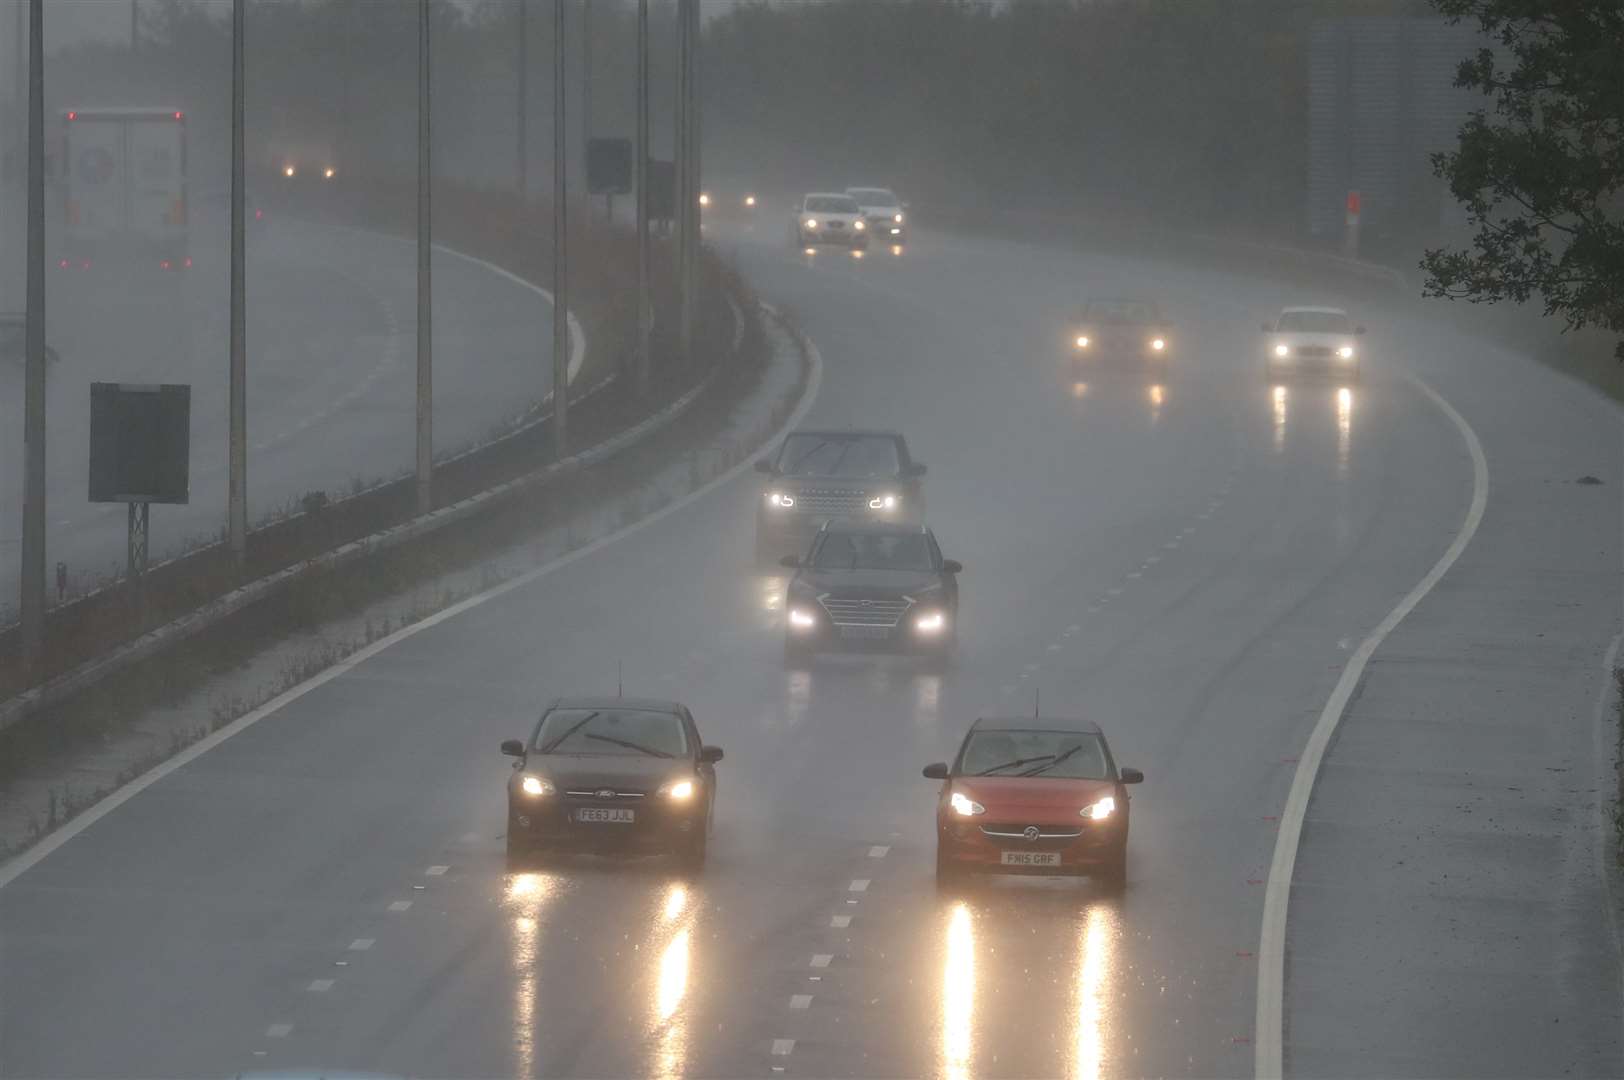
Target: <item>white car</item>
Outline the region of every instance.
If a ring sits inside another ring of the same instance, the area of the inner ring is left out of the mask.
[[[797,248],[809,248],[820,245],[839,245],[862,251],[869,246],[869,232],[862,210],[856,201],[844,193],[808,193],[802,200],[797,210],[793,228],[793,234]]]
[[[1285,307],[1275,322],[1263,322],[1265,371],[1267,377],[1273,379],[1304,373],[1314,373],[1352,380],[1359,379],[1362,348],[1358,338],[1365,333],[1365,328],[1354,324],[1346,311],[1337,307]]]
[[[877,187],[848,187],[845,192],[858,203],[862,210],[871,235],[883,241],[895,244],[903,243],[906,235],[906,207],[891,190]]]

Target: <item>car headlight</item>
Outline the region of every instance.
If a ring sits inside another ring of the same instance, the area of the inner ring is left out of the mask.
[[[795,498],[791,494],[776,491],[768,493],[767,500],[770,505],[776,508],[791,508],[795,506]]]
[[[1153,350],[1160,351],[1164,349],[1166,344],[1163,338],[1158,337],[1153,339],[1150,344]]]
[[[793,607],[789,610],[788,617],[791,627],[804,630],[814,628],[817,623],[817,617],[810,609],[798,607]]]
[[[946,623],[945,614],[938,611],[922,615],[915,620],[915,629],[921,633],[930,634],[940,633],[945,627]]]
[[[1110,817],[1117,807],[1113,796],[1105,796],[1096,802],[1079,810],[1080,816],[1093,820],[1103,820]]]
[[[896,223],[900,224],[904,221],[903,214],[899,212],[894,215],[893,219]]]
[[[808,229],[817,229],[819,226],[818,220],[811,218],[809,218],[804,220],[804,227]]]
[[[900,499],[896,494],[884,494],[871,498],[868,502],[869,508],[873,510],[893,510],[899,505]]]
[[[1075,343],[1078,348],[1087,348],[1090,344],[1090,338],[1085,335],[1080,335],[1075,338]]]
[[[527,795],[537,797],[550,795],[555,792],[553,785],[544,779],[531,775],[525,775],[521,782],[521,789]]]
[[[961,816],[971,816],[985,814],[985,807],[970,799],[961,793],[953,792],[950,797],[950,804],[953,810]]]
[[[855,231],[862,231],[866,229],[866,223],[860,219],[853,222],[853,227]]]
[[[661,794],[674,801],[686,801],[692,798],[697,787],[692,780],[684,779],[669,783],[661,789]]]
[[[747,195],[744,200],[744,205],[747,207],[754,207],[757,201],[755,195]]]
[[[1338,356],[1343,359],[1352,359],[1355,351],[1352,345],[1343,345],[1337,351]]]
[[[709,206],[710,201],[709,193],[701,193],[698,198],[698,202],[701,207]]]
[[[1285,357],[1289,355],[1289,347],[1284,344],[1277,344],[1274,348],[1274,354],[1278,357]]]

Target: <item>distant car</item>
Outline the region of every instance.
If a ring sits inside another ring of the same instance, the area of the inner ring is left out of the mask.
[[[928,765],[922,775],[942,782],[937,809],[937,882],[950,886],[968,871],[1060,875],[1092,874],[1113,891],[1125,885],[1129,818],[1128,786],[1144,781],[1139,769],[1119,768],[1099,727],[1086,721],[1051,717],[980,719],[971,726],[953,762]]]
[[[784,658],[794,665],[821,650],[878,649],[946,658],[956,643],[961,563],[943,557],[935,536],[925,526],[832,522],[823,526],[804,560],[788,555],[782,564],[796,571],[786,586]]]
[[[804,196],[797,208],[792,226],[792,234],[796,248],[806,248],[824,245],[837,245],[865,251],[869,245],[868,227],[861,207],[849,196],[842,193],[812,193]]]
[[[867,187],[848,187],[845,193],[858,203],[863,213],[870,235],[882,242],[896,244],[905,242],[907,232],[906,207],[890,189]]]
[[[703,745],[689,709],[676,702],[620,698],[558,698],[547,706],[529,739],[503,741],[501,752],[518,759],[507,785],[507,850],[510,860],[558,850],[672,854],[692,869],[704,865],[714,814],[716,787],[715,764],[723,758],[721,748]]]
[[[775,455],[757,462],[756,469],[768,477],[756,512],[757,559],[801,553],[821,525],[832,518],[918,523],[924,520],[923,480],[927,467],[911,457],[905,438],[898,432],[871,430],[799,430],[788,435]]]
[[[1263,322],[1265,374],[1271,380],[1302,374],[1320,374],[1356,382],[1360,378],[1361,348],[1357,338],[1365,333],[1365,328],[1354,324],[1345,310],[1329,307],[1286,307],[1274,322]]]
[[[1068,342],[1076,369],[1091,363],[1112,360],[1128,360],[1156,367],[1165,367],[1173,352],[1172,323],[1163,314],[1156,303],[1148,300],[1103,298],[1088,300],[1079,307],[1070,321]]]

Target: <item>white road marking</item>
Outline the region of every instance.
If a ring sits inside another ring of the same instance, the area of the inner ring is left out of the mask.
[[[1139,579],[1143,577],[1142,571],[1135,571],[1131,572],[1126,575],[1128,579]]]
[[[816,954],[811,957],[810,964],[811,967],[820,969],[829,967],[833,959],[832,954]]]
[[[87,829],[148,788],[262,720],[398,644],[469,611],[536,582],[648,528],[714,492],[755,467],[755,456],[749,456],[711,481],[638,520],[536,568],[405,627],[355,653],[246,714],[121,787],[22,854],[0,866],[1,890]],[[824,361],[814,343],[803,338],[811,363],[801,401],[763,445],[776,445],[790,431],[798,427],[819,396]],[[775,309],[765,304],[761,307],[777,318]],[[481,261],[452,251],[450,253],[475,262]]]
[[[1107,597],[1117,597],[1123,594],[1123,590],[1121,587],[1113,587],[1106,590]]]
[[[349,951],[366,951],[371,949],[375,943],[376,939],[368,938],[362,938],[353,940],[348,947]]]
[[[792,1053],[795,1043],[795,1039],[775,1039],[772,1044],[772,1054],[776,1056],[787,1056]]]
[[[266,1030],[266,1037],[276,1039],[285,1038],[292,1032],[292,1025],[285,1023],[277,1023],[269,1026]]]
[[[830,925],[835,928],[845,928],[849,927],[852,921],[852,916],[848,915],[832,915]]]
[[[307,987],[307,992],[323,993],[329,991],[335,984],[335,980],[331,979],[315,979]]]
[[[1172,550],[1179,547],[1179,540],[1174,540],[1163,544],[1162,546],[1164,550]]]
[[[1283,1075],[1284,971],[1288,908],[1293,875],[1303,824],[1317,773],[1330,742],[1372,655],[1385,639],[1437,584],[1469,545],[1483,518],[1489,491],[1488,465],[1481,443],[1468,422],[1428,384],[1412,374],[1407,376],[1459,430],[1473,463],[1473,495],[1467,514],[1452,543],[1433,567],[1362,642],[1346,664],[1303,749],[1281,817],[1265,891],[1258,959],[1254,1070],[1259,1080],[1275,1080]]]
[[[871,879],[854,879],[848,887],[848,891],[853,892],[866,892],[870,884]]]
[[[1040,665],[1033,663],[1028,663],[1024,665],[1023,671],[1024,670],[1029,673],[1039,670]]]
[[[1162,557],[1158,555],[1148,556],[1145,562],[1145,567],[1153,566],[1159,563]]]
[[[426,876],[444,876],[448,871],[450,866],[439,865],[435,865],[427,868],[425,872]]]
[[[411,908],[413,901],[405,900],[400,900],[392,902],[388,905],[387,910],[391,912],[403,912]]]
[[[796,1010],[803,1010],[808,1009],[812,1000],[812,995],[804,994],[791,995],[789,1007]]]
[[[1057,653],[1061,650],[1061,646],[1058,644],[1050,644],[1046,649],[1047,652],[1052,654]]]
[[[889,845],[877,845],[869,847],[868,857],[873,858],[882,858],[886,856],[890,849]]]

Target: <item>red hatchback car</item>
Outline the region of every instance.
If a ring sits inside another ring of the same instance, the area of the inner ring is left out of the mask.
[[[980,719],[970,728],[953,764],[937,763],[923,769],[924,777],[943,781],[937,809],[937,879],[949,885],[967,871],[1060,875],[1092,874],[1113,890],[1125,885],[1129,811],[1128,785],[1143,782],[1142,771],[1117,767],[1101,730],[1095,724],[1073,719],[1030,717],[1014,719]]]

